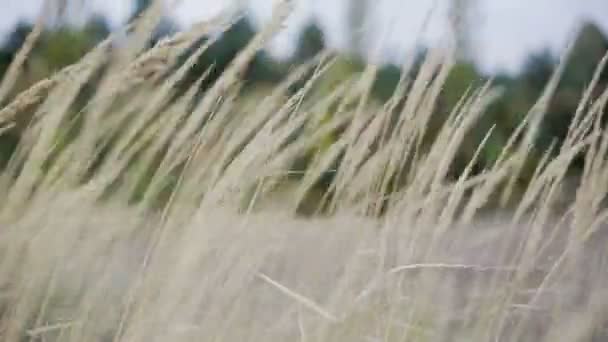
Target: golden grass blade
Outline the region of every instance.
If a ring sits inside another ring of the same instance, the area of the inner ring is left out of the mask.
[[[291,290],[285,286],[279,283],[262,273],[258,273],[258,277],[279,290],[284,294],[293,299],[300,304],[309,309],[310,309],[329,321],[333,322],[337,322],[339,320],[336,316],[324,309],[319,305],[310,299],[296,292]]]

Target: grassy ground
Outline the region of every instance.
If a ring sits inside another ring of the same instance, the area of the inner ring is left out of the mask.
[[[382,106],[369,105],[367,95],[375,75],[373,66],[323,99],[304,101],[315,77],[298,94],[287,96],[287,88],[308,70],[320,72],[331,59],[326,56],[292,71],[294,75],[254,102],[239,101],[242,69],[280,27],[286,12],[278,6],[276,18],[265,27],[193,109],[191,104],[195,89],[169,104],[173,88],[193,60],[173,69],[177,55],[206,32],[208,25],[199,25],[141,53],[147,30],[157,13],[147,12],[118,54],[110,54],[105,42],[76,64],[26,90],[0,109],[0,123],[9,129],[23,107],[40,104],[1,180],[4,200],[0,208],[0,334],[3,341],[199,341],[601,341],[608,338],[608,261],[604,198],[608,182],[606,159],[608,138],[598,123],[608,92],[592,104],[582,97],[580,110],[556,158],[542,160],[516,202],[509,201],[533,142],[546,102],[540,99],[493,167],[475,175],[467,169],[459,178],[450,178],[450,167],[461,141],[495,96],[491,84],[464,97],[428,149],[419,147],[435,102],[452,64],[448,53],[432,51],[416,76],[404,72],[400,92]],[[103,64],[110,65],[90,104],[78,114],[83,126],[71,140],[63,140],[65,130],[73,121],[70,107],[81,86]],[[585,155],[585,171],[575,184],[566,179],[569,164],[578,155]],[[315,150],[309,167],[291,182],[292,165]],[[511,205],[507,211],[481,211],[489,201]],[[327,117],[332,101],[357,102]],[[316,184],[331,172],[328,193],[319,193]],[[392,122],[393,104],[404,102],[397,122]],[[345,131],[333,141],[323,140],[338,129]],[[312,207],[305,218],[297,214],[302,206]],[[6,78],[0,89],[10,88],[11,78]],[[546,88],[550,96],[554,79]],[[313,215],[322,204],[322,215]]]

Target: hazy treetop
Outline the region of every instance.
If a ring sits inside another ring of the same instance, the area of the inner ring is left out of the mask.
[[[473,29],[466,30],[472,35],[469,44],[473,57],[484,71],[495,71],[501,69],[513,71],[522,66],[526,56],[545,47],[556,53],[561,49],[583,21],[594,20],[604,31],[608,33],[608,1],[602,0],[577,1],[573,0],[475,0],[476,9],[472,21]],[[449,0],[426,1],[402,0],[376,0],[365,12],[369,19],[365,27],[370,34],[367,41],[379,41],[378,37],[384,33],[383,58],[399,58],[416,44],[418,35],[428,13],[432,10],[428,27],[420,36],[423,43],[440,43],[445,36]],[[316,17],[325,31],[328,46],[344,48],[349,44],[350,36],[347,32],[349,0],[296,0],[296,11],[284,33],[275,40],[272,46],[275,55],[283,56],[293,52],[300,30],[311,18]],[[171,15],[178,23],[186,25],[214,14],[231,1],[223,0],[181,0],[181,5],[171,9]],[[4,1],[0,19],[0,34],[4,34],[13,29],[16,22],[21,18],[33,18],[41,6],[43,0]],[[132,14],[135,1],[84,0],[88,5],[84,13],[102,12],[107,16],[111,25],[117,25]],[[254,18],[258,22],[268,17],[273,1],[263,0],[246,0],[240,2],[248,3]]]

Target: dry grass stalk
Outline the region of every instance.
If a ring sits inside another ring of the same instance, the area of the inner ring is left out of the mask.
[[[8,342],[26,338],[57,341],[244,340],[286,341],[296,338],[323,341],[370,339],[381,341],[424,340],[488,340],[553,341],[558,335],[581,341],[606,337],[606,273],[605,230],[608,213],[603,204],[608,178],[607,164],[608,137],[599,123],[608,95],[607,91],[591,106],[587,92],[583,97],[565,143],[544,153],[516,210],[487,218],[480,217],[480,209],[501,190],[509,198],[513,180],[530,150],[547,100],[560,76],[558,70],[545,95],[509,139],[496,163],[480,175],[472,175],[472,166],[492,131],[488,133],[460,178],[449,182],[448,171],[465,136],[495,96],[490,85],[467,91],[428,147],[424,142],[440,91],[453,62],[440,50],[429,54],[417,75],[403,75],[392,98],[377,107],[369,95],[378,70],[372,66],[311,103],[306,100],[320,77],[331,64],[328,53],[297,69],[259,101],[242,105],[242,74],[253,57],[279,28],[287,13],[280,8],[275,18],[241,53],[192,111],[193,100],[204,75],[172,104],[173,89],[206,46],[201,47],[185,64],[174,69],[175,57],[205,32],[200,27],[168,39],[141,54],[155,14],[131,33],[132,44],[115,61],[104,42],[81,61],[28,90],[0,110],[0,120],[8,126],[26,102],[31,105],[43,100],[15,159],[2,174],[9,203],[4,205],[0,225],[0,292],[0,336]],[[58,151],[56,138],[71,121],[67,118],[76,93],[92,73],[104,63],[113,63],[98,94],[80,114],[88,121],[80,135]],[[312,152],[312,162],[288,200],[271,210],[258,205],[280,189],[296,158],[310,154],[320,140],[340,129],[346,131],[319,153]],[[578,154],[586,156],[584,171],[573,202],[563,214],[553,210],[568,166]],[[328,171],[335,173],[324,199],[330,207],[325,217],[298,218],[293,212],[308,199],[316,182]],[[154,82],[139,84],[126,100],[114,101],[107,95],[121,93],[120,80],[143,74],[146,65],[158,62]],[[72,179],[92,159],[101,162],[84,184]],[[169,181],[176,183],[159,209],[155,202]],[[312,70],[312,75],[298,92],[290,95],[288,89]],[[143,182],[149,182],[137,206],[128,204]],[[328,121],[321,120],[335,102],[339,108]],[[98,143],[109,150],[101,160]],[[396,111],[399,115],[395,128],[389,126]],[[228,22],[220,20],[214,23],[221,31]]]

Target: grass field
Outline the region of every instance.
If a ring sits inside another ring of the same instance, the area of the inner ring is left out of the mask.
[[[306,99],[332,58],[329,53],[294,69],[286,80],[253,99],[243,100],[241,75],[251,59],[280,28],[289,8],[278,5],[276,14],[193,107],[196,85],[173,101],[175,87],[196,58],[175,66],[179,54],[211,29],[229,25],[225,17],[195,26],[145,51],[144,44],[158,15],[154,7],[138,20],[119,49],[112,49],[108,39],[78,62],[8,99],[15,77],[28,52],[27,42],[1,84],[0,129],[8,132],[26,108],[36,108],[15,154],[0,177],[3,200],[0,207],[0,334],[2,341],[555,341],[605,341],[608,337],[608,239],[604,198],[608,184],[608,136],[600,125],[608,96],[608,89],[594,102],[584,93],[566,140],[556,148],[557,156],[540,160],[524,190],[514,191],[560,73],[560,69],[491,168],[475,173],[470,166],[454,178],[450,169],[461,142],[497,95],[491,84],[466,93],[428,148],[421,145],[443,83],[453,64],[449,51],[430,51],[417,74],[408,73],[408,64],[394,96],[382,105],[372,104],[368,94],[377,69],[372,65],[322,98]],[[98,89],[85,108],[75,113],[72,106],[82,86],[104,66],[104,74]],[[568,166],[579,156],[586,158],[582,175],[570,176]],[[293,179],[293,164],[312,152],[311,162]],[[310,71],[314,74],[294,96],[286,90]],[[323,192],[317,186],[327,173],[333,175]],[[327,110],[337,101],[345,105],[328,117]],[[325,138],[339,130],[343,132],[332,141]],[[36,28],[27,41],[36,40]]]

